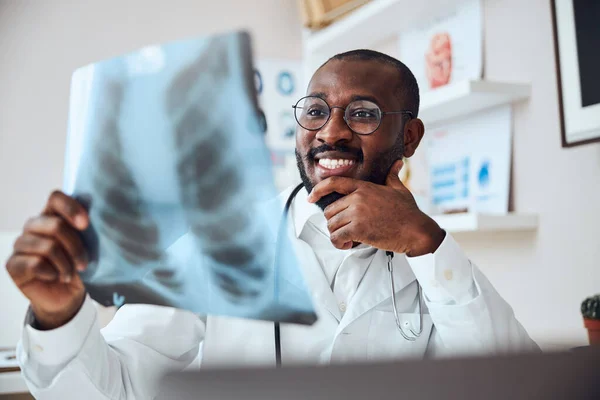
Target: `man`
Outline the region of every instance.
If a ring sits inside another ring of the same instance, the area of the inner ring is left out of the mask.
[[[466,354],[536,350],[536,346],[515,318],[513,312],[476,267],[467,259],[452,238],[417,207],[414,199],[398,178],[403,158],[412,156],[424,134],[424,124],[418,119],[419,91],[414,77],[404,63],[375,51],[360,50],[337,55],[324,64],[312,77],[307,96],[294,107],[298,123],[296,156],[304,186],[292,203],[289,216],[294,242],[313,297],[319,320],[312,326],[281,325],[282,365],[331,363]],[[115,399],[152,398],[158,390],[157,381],[166,372],[197,366],[275,365],[273,323],[212,316],[202,319],[186,311],[145,305],[126,305],[119,310],[111,323],[100,333],[94,308],[76,272],[86,268],[85,251],[75,232],[86,228],[89,218],[82,207],[63,193],[54,192],[41,215],[28,221],[6,266],[17,285],[32,303],[18,352],[25,378],[35,396],[58,398]],[[387,251],[392,253],[398,321],[391,301]],[[422,288],[425,314],[421,325],[419,320],[419,283]]]

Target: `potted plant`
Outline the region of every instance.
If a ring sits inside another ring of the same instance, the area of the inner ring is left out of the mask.
[[[600,345],[600,294],[588,298],[584,300],[581,306],[581,310],[584,320],[584,324],[587,329],[590,345]]]

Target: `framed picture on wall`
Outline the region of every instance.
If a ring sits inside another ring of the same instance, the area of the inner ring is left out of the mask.
[[[555,46],[562,140],[562,147],[569,147],[593,142],[600,141],[600,54],[598,50],[600,46],[600,1],[592,0],[581,0],[563,1],[551,0]]]

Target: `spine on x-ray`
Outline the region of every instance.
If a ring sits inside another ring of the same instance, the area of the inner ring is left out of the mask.
[[[209,259],[209,266],[212,276],[231,302],[247,304],[258,297],[263,290],[268,262],[264,259],[268,253],[268,241],[259,221],[252,214],[252,204],[251,185],[245,182],[238,154],[231,147],[236,125],[232,121],[235,117],[235,111],[224,106],[227,94],[226,86],[232,75],[231,45],[223,37],[212,40],[199,57],[175,77],[168,90],[166,107],[175,129],[175,143],[178,154],[177,172],[179,177],[182,204],[199,248]]]
[[[121,142],[121,130],[119,124],[120,109],[125,89],[122,83],[114,79],[107,81],[103,88],[106,96],[101,121],[101,126],[95,138],[95,156],[96,166],[93,179],[97,202],[91,209],[92,215],[100,222],[97,227],[104,246],[109,248],[101,249],[105,254],[104,260],[116,260],[113,268],[120,269],[119,260],[144,269],[143,276],[147,278],[147,273],[152,273],[160,285],[176,290],[181,284],[176,278],[175,270],[164,264],[163,253],[159,246],[159,230],[148,212],[139,188],[135,181],[130,169],[124,160],[124,154]],[[128,281],[127,277],[123,277],[123,281]]]

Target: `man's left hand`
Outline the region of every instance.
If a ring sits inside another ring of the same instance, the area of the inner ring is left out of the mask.
[[[309,195],[308,201],[313,203],[325,195],[335,192],[346,195],[325,208],[324,213],[327,220],[331,241],[337,249],[350,249],[355,242],[368,244],[379,249],[405,254],[412,257],[435,252],[445,238],[445,233],[434,220],[419,210],[413,196],[400,180],[398,175],[403,165],[402,160],[397,160],[392,166],[388,174],[385,186],[346,177],[330,177],[318,183]]]

